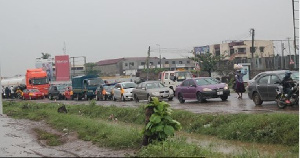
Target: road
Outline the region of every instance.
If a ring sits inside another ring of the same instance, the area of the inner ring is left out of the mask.
[[[241,113],[270,113],[274,112],[285,113],[290,113],[299,114],[299,106],[293,107],[288,106],[284,109],[279,109],[277,106],[275,101],[268,102],[264,102],[261,106],[255,106],[252,100],[251,101],[248,97],[245,93],[242,100],[237,99],[237,94],[233,93],[229,96],[228,101],[222,101],[218,98],[214,99],[209,99],[204,103],[200,103],[196,101],[186,101],[185,103],[181,104],[175,97],[173,101],[167,101],[173,109],[181,109],[189,111],[195,113],[228,113],[232,114]],[[140,101],[138,104],[134,101],[125,101],[127,102],[119,101],[96,101],[98,105],[108,106],[113,105],[121,107],[137,107],[143,104],[147,104],[147,101]],[[74,104],[89,104],[89,101],[61,100],[54,101],[52,100],[45,99],[41,100],[34,100],[37,102],[43,102],[47,103],[52,102],[60,102],[71,105]]]

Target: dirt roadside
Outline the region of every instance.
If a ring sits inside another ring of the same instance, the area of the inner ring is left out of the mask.
[[[60,132],[52,128],[43,121],[39,122],[32,121],[23,119],[14,119],[10,118],[5,115],[0,116],[0,138],[3,138],[0,142],[0,153],[1,157],[122,157],[130,155],[134,155],[135,151],[127,150],[116,150],[105,148],[101,148],[93,144],[89,141],[83,141],[78,139],[76,133],[72,132]],[[65,143],[59,146],[47,146],[43,140],[38,140],[36,133],[32,130],[35,128],[41,129],[50,133],[56,134],[61,136]]]

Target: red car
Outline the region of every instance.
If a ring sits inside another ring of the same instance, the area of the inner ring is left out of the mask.
[[[23,91],[22,98],[23,100],[28,99],[30,100],[35,99],[44,99],[45,97],[44,93],[41,92],[37,89],[24,89]]]

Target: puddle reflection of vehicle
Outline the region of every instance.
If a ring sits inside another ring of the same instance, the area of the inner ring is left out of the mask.
[[[22,99],[25,100],[40,99],[44,99],[45,97],[44,93],[41,92],[37,89],[24,89],[23,92]]]

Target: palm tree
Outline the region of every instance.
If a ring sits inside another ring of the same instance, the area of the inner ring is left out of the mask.
[[[47,53],[42,52],[41,55],[42,53],[42,59],[49,59],[47,58],[51,57],[51,55]]]

